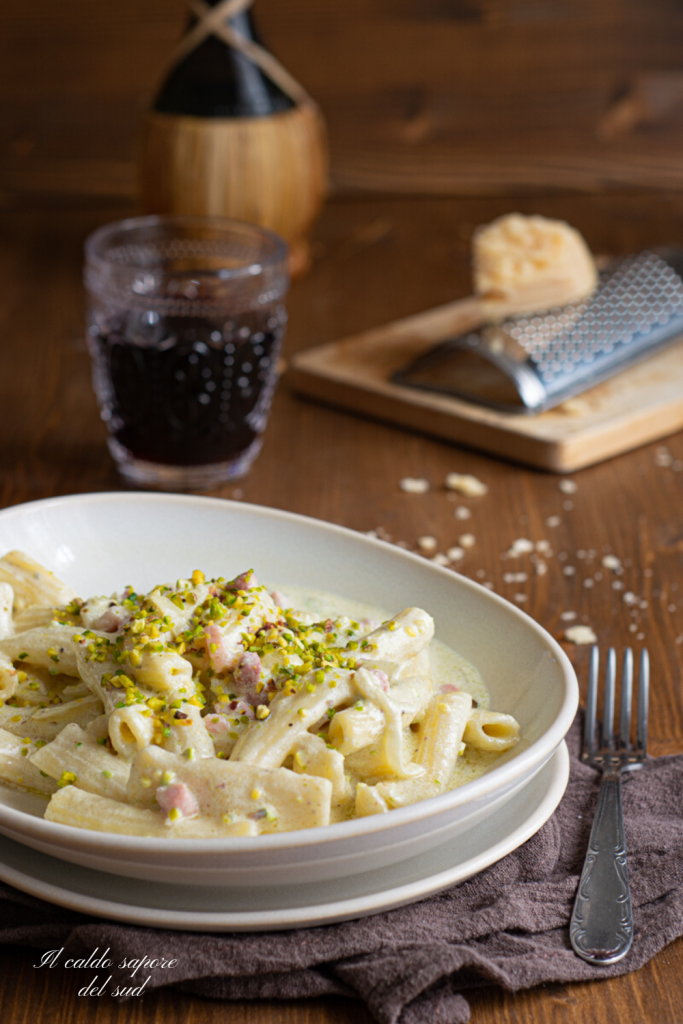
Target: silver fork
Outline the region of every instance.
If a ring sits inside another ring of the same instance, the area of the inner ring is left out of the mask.
[[[621,794],[621,772],[641,768],[646,758],[649,679],[649,659],[647,649],[640,656],[635,747],[631,742],[631,711],[633,688],[633,652],[626,648],[623,661],[618,738],[614,736],[616,657],[614,648],[609,648],[605,676],[600,746],[596,746],[596,713],[598,688],[599,650],[594,646],[591,655],[581,760],[602,772],[602,780],[585,860],[570,923],[570,941],[576,955],[597,966],[612,964],[625,956],[633,941],[633,923],[627,865]]]

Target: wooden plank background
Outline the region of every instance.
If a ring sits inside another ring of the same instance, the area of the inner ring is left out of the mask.
[[[683,7],[675,0],[256,0],[256,16],[268,45],[321,103],[329,122],[335,189],[477,194],[532,190],[683,186]],[[181,0],[6,0],[0,6],[0,201],[25,193],[48,192],[130,197],[136,192],[135,141],[140,112],[154,89],[187,17]]]

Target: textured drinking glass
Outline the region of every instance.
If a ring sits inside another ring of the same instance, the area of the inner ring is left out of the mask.
[[[109,434],[108,446],[122,476],[137,485],[170,489],[203,489],[245,476],[258,455],[277,382],[279,357],[286,323],[285,297],[289,284],[286,243],[276,234],[251,224],[215,218],[167,216],[130,219],[104,226],[87,238],[84,278],[88,294],[88,343],[93,365],[93,384]]]

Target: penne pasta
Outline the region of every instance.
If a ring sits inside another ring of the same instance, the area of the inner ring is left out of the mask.
[[[463,738],[465,743],[479,750],[499,753],[508,750],[518,742],[519,734],[519,724],[512,716],[492,711],[482,710],[473,710],[465,727]]]
[[[74,722],[62,729],[56,738],[30,755],[31,762],[40,770],[48,775],[58,783],[65,780],[81,789],[117,800],[125,800],[130,764],[111,752],[89,735]]]
[[[463,733],[471,710],[472,700],[470,694],[460,692],[449,694],[439,694],[432,699],[426,715],[416,760],[421,769],[421,777],[399,782],[381,782],[374,787],[358,786],[355,811],[361,816],[402,806],[445,792],[449,785],[461,746]],[[370,788],[374,789],[373,793],[366,792]]]
[[[309,673],[302,677],[299,687],[292,691],[285,689],[276,695],[269,707],[269,714],[265,719],[254,721],[237,743],[231,755],[232,761],[242,761],[266,767],[280,767],[299,738],[303,737],[328,711],[347,701],[357,693],[353,679],[354,673],[347,670],[324,673],[321,680],[317,680],[317,673]]]
[[[250,820],[224,822],[211,818],[182,820],[171,827],[159,811],[142,809],[69,786],[56,792],[52,798],[45,813],[45,819],[59,823],[96,831],[157,838],[224,838],[254,836],[258,834],[257,824]]]
[[[145,716],[143,710],[137,707],[116,708],[110,713],[108,721],[108,731],[113,747],[122,758],[132,760],[138,752],[152,743],[154,732],[154,721],[150,712]]]
[[[15,630],[12,612],[13,612],[14,594],[12,586],[8,583],[4,582],[0,582],[0,640],[12,636]]]
[[[74,633],[74,626],[54,624],[47,626],[34,628],[15,636],[0,640],[0,652],[14,662],[20,662],[43,667],[55,675],[58,673],[78,677],[79,673],[76,656],[72,641]]]
[[[350,707],[337,712],[330,722],[328,733],[330,742],[341,755],[346,756],[366,747],[371,744],[383,734],[386,722],[384,712],[370,700],[359,700]]]
[[[378,659],[396,663],[406,661],[418,655],[432,640],[434,633],[433,618],[420,608],[408,608],[367,635],[358,654],[359,660],[373,660]]]
[[[132,765],[127,794],[130,802],[148,807],[159,801],[159,789],[180,784],[190,789],[197,806],[197,813],[222,819],[226,815],[231,818],[244,818],[256,821],[259,832],[286,831],[329,824],[332,784],[328,779],[301,774],[282,768],[272,769],[219,759],[192,760],[166,752],[152,745],[140,753]]]
[[[50,625],[55,620],[55,610],[52,606],[32,605],[20,611],[15,611],[13,618],[13,633],[19,634],[34,628],[42,627]]]
[[[31,706],[20,708],[9,705],[0,708],[0,726],[10,732],[36,740],[51,741],[71,722],[85,728],[102,714],[102,704],[98,699],[90,695],[71,702],[40,707]]]
[[[330,749],[327,743],[320,737],[309,733],[298,741],[292,751],[292,767],[295,772],[327,779],[332,783],[332,800],[337,804],[341,804],[351,797],[351,787],[350,782],[345,773],[343,756],[339,751]]]
[[[18,551],[0,558],[0,783],[52,797],[45,815],[49,820],[88,829],[143,836],[198,838],[241,836],[320,827],[352,817],[381,813],[433,796],[465,781],[464,765],[477,771],[487,756],[457,760],[465,747],[494,754],[510,749],[519,739],[519,725],[512,716],[491,712],[477,671],[453,654],[453,669],[444,678],[430,614],[412,606],[383,621],[377,614],[320,614],[288,608],[282,592],[268,593],[250,569],[231,579],[206,579],[201,571],[140,594],[129,587],[119,594],[78,598],[46,569]],[[478,697],[473,711],[470,683]]]
[[[38,749],[35,743],[27,737],[21,739],[0,727],[0,781],[10,787],[44,795],[54,792],[57,787],[56,782],[36,766],[31,763],[31,756]]]
[[[0,700],[6,701],[14,695],[18,684],[18,671],[14,666],[9,657],[0,651]]]
[[[356,685],[362,694],[378,706],[385,716],[385,727],[382,735],[377,744],[378,748],[377,754],[373,767],[373,774],[390,775],[403,779],[417,777],[423,774],[424,769],[420,763],[411,763],[406,756],[401,709],[394,702],[389,694],[384,691],[375,673],[364,669],[357,672],[355,679]]]
[[[44,606],[65,606],[76,597],[75,593],[51,572],[22,552],[12,550],[0,559],[0,582],[10,584],[14,593],[14,613],[20,612],[24,609],[35,605]]]
[[[386,716],[379,706],[368,700],[361,700],[335,715],[329,725],[329,738],[332,745],[347,757],[374,744],[383,736],[386,726]],[[432,689],[432,680],[425,676],[418,677],[408,676],[399,678],[397,683],[390,688],[389,697],[396,713],[400,715],[400,728],[402,732],[420,717],[429,700]],[[364,766],[368,774],[382,774],[393,771],[382,746],[364,758]]]

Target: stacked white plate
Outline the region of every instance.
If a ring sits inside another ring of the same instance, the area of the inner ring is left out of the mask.
[[[302,832],[226,840],[157,840],[83,831],[43,820],[41,801],[0,788],[0,877],[20,889],[72,909],[134,923],[186,929],[223,930],[287,928],[358,917],[417,900],[471,876],[507,854],[536,832],[556,808],[568,781],[568,757],[563,738],[575,714],[579,692],[571,664],[555,641],[523,612],[476,583],[397,548],[332,525],[283,512],[219,500],[175,495],[114,493],[51,499],[0,512],[0,553],[18,547],[53,570],[83,596],[113,592],[132,582],[140,591],[199,569],[228,578],[249,567],[269,582],[327,591],[395,612],[406,606],[422,606],[436,618],[436,636],[478,667],[491,694],[491,706],[519,719],[523,741],[484,775],[455,790],[390,813]]]

